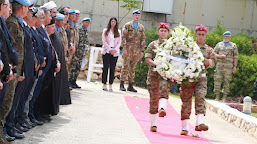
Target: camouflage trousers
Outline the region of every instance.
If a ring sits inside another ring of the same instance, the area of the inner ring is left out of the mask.
[[[71,60],[69,72],[69,82],[76,82],[78,76],[81,68],[82,60],[84,56],[85,52],[85,48],[78,47],[76,52],[72,59]]]
[[[15,91],[16,86],[18,82],[18,77],[19,77],[17,73],[17,76],[13,79],[10,81],[9,81],[7,89],[1,105],[0,110],[0,119],[3,125],[3,122],[8,115],[12,107]]]
[[[229,86],[231,79],[232,81],[233,66],[232,64],[232,68],[225,68],[221,66],[217,66],[215,71],[214,78],[214,91],[215,95],[219,97],[220,93],[221,84],[224,80],[223,89],[223,96],[227,96],[229,92]]]
[[[71,65],[74,55],[75,54],[71,55],[70,54],[69,52],[66,59],[67,59],[66,65],[68,74],[69,74],[71,69],[72,63]]]
[[[160,98],[163,98],[168,99],[169,97],[170,84],[169,81],[165,80],[159,76],[158,72],[152,72],[155,74],[153,74],[147,78],[147,88],[150,95],[150,99],[149,106],[150,104],[149,112],[150,114],[154,114],[158,113],[159,101]]]
[[[139,59],[138,58],[132,59],[128,57],[123,57],[123,59],[124,59],[122,68],[120,78],[121,81],[129,81],[129,83],[133,83],[134,81],[135,75],[135,71],[137,63]]]
[[[206,112],[205,101],[205,97],[207,93],[207,78],[205,77],[201,78],[199,78],[198,81],[190,83],[188,82],[184,82],[182,83],[180,97],[182,101],[181,116],[181,120],[189,119],[191,114],[192,101],[192,97],[195,91],[195,109],[196,115],[199,114],[204,114],[204,116]]]

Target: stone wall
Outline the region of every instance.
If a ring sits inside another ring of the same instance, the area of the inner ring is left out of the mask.
[[[217,101],[210,100],[206,100],[206,108],[216,113],[222,118],[232,124],[248,133],[256,138],[257,138],[257,118],[250,116],[238,111],[238,110],[231,108],[227,105],[223,103],[221,103]]]

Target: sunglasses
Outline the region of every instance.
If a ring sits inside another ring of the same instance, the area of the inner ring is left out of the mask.
[[[65,12],[62,12],[63,15],[68,15],[70,13],[63,11]]]

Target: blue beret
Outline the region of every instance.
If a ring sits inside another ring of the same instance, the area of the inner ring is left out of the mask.
[[[33,3],[30,2],[30,0],[12,0],[9,2],[15,2],[15,1],[22,5],[27,6],[31,6]]]
[[[222,34],[224,35],[231,35],[231,32],[229,31],[227,31]]]
[[[32,6],[33,4],[34,6],[34,0],[29,0]]]
[[[65,16],[63,14],[57,13],[57,16],[56,20],[61,20],[65,18]]]
[[[74,9],[70,9],[69,13],[71,14],[75,13],[75,10]]]
[[[91,19],[86,17],[81,20],[83,21],[89,21],[90,23]]]
[[[134,13],[139,14],[140,14],[141,10],[139,8],[138,10],[134,10],[133,13],[134,15]]]

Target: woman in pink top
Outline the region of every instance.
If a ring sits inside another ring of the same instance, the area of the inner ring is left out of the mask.
[[[114,17],[109,20],[109,22],[106,29],[104,29],[102,35],[103,49],[101,53],[103,55],[102,60],[103,58],[103,71],[102,76],[103,90],[108,91],[106,84],[107,81],[108,69],[110,69],[109,80],[109,91],[113,91],[112,88],[112,86],[114,78],[115,69],[118,57],[120,53],[121,37],[121,33],[119,29],[118,31],[118,26],[117,19]]]

